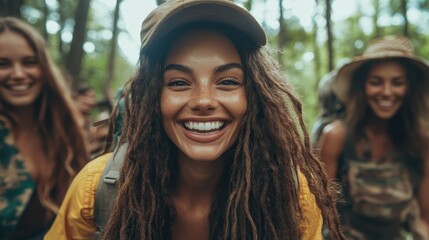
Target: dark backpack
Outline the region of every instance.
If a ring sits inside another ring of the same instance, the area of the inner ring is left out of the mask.
[[[92,239],[99,239],[104,228],[109,218],[115,201],[118,193],[116,183],[119,177],[121,168],[126,154],[128,144],[123,144],[116,149],[113,153],[112,157],[108,161],[102,175],[101,175],[98,187],[96,191],[95,197],[94,210],[94,221],[96,225],[96,231]]]

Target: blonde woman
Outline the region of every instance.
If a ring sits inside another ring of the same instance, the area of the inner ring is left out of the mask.
[[[49,56],[44,39],[30,26],[21,20],[10,17],[1,17],[0,22],[0,239],[40,239],[51,224],[59,208],[72,179],[88,160],[88,156],[82,131],[83,122],[73,105],[69,91],[65,86],[64,80]]]

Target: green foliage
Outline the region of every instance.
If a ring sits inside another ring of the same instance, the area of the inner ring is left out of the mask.
[[[89,85],[95,89],[99,101],[103,96],[103,86],[107,78],[108,54],[108,49],[110,49],[110,39],[105,37],[111,30],[112,20],[108,21],[104,19],[98,19],[95,15],[95,9],[90,9],[87,26],[87,33],[86,42],[94,46],[93,51],[86,54],[83,61],[83,67],[81,77],[84,83]],[[60,0],[56,2],[49,1],[48,7],[49,13],[46,19],[57,23],[59,27],[63,25],[63,32],[72,36],[74,24],[74,12],[77,5],[77,1],[71,0]],[[24,20],[28,21],[33,26],[42,34],[45,28],[44,15],[44,0],[38,0],[36,1],[27,1],[22,10]],[[64,39],[63,37],[61,42],[63,51],[60,51],[60,32],[49,34],[47,40],[49,49],[51,54],[61,68],[66,72],[65,67],[65,62],[70,46],[70,39]],[[119,52],[116,56],[115,63],[116,63],[114,81],[112,84],[112,93],[126,81],[130,78],[134,67],[121,52],[119,48],[117,48]]]
[[[282,52],[284,68],[288,79],[295,88],[303,103],[304,118],[307,125],[310,129],[318,113],[317,100],[318,95],[317,90],[318,79],[316,70],[314,60],[309,61],[303,56],[309,56],[309,53],[314,53],[314,47],[313,30],[304,29],[297,18],[293,16],[286,16],[285,22],[286,28],[286,45]],[[373,5],[364,5],[363,1],[359,0],[360,7],[357,8],[355,12],[343,21],[333,21],[334,49],[334,58],[338,67],[356,56],[361,54],[368,44],[373,38],[373,28],[361,20],[365,19],[370,23],[374,13]],[[381,0],[381,12],[379,13],[384,19],[389,18],[396,18],[396,22],[391,20],[392,24],[379,26],[382,36],[395,34],[400,36],[403,32],[403,22],[398,22],[397,20],[401,11],[401,1],[385,1]],[[416,54],[424,59],[429,59],[429,39],[428,28],[425,21],[418,22],[409,22],[409,31],[410,37],[415,47]],[[411,0],[407,2],[408,9],[413,8],[414,11],[418,10],[425,18],[423,19],[429,19],[429,0]],[[322,75],[327,74],[327,61],[328,57],[326,39],[324,43],[318,41],[318,45],[322,69],[320,69]],[[270,47],[275,49],[278,45],[278,29],[274,29],[264,26],[269,36]],[[326,29],[324,25],[318,24],[318,27],[322,34],[326,34]],[[319,7],[324,7],[324,1],[317,1]],[[337,9],[333,8],[333,15]],[[365,1],[365,3],[371,3],[371,1]]]
[[[278,29],[268,26],[268,21],[262,20],[262,24],[268,35],[271,49],[274,49],[273,54],[281,53],[284,66],[282,66],[289,81],[295,88],[303,103],[303,107],[306,124],[310,127],[317,115],[317,87],[319,74],[323,75],[327,73],[328,57],[326,41],[326,29],[323,22],[317,22],[318,40],[314,40],[314,29],[304,28],[296,16],[291,15],[292,11],[285,11],[286,43],[283,49],[278,49]],[[103,87],[107,78],[108,52],[110,45],[109,33],[111,29],[114,8],[110,9],[91,9],[87,27],[88,31],[86,41],[94,46],[93,51],[88,53],[84,59],[82,75],[82,79],[96,90],[99,100],[102,95]],[[373,0],[355,0],[355,2],[350,1],[350,6],[357,1],[360,6],[348,17],[340,21],[333,21],[334,51],[334,59],[337,65],[362,53],[369,41],[373,39],[373,26],[372,22],[374,11]],[[421,22],[410,19],[408,30],[418,56],[424,59],[429,59],[429,28],[427,24],[429,17],[429,0],[407,0],[408,9],[420,13]],[[380,0],[379,24],[381,35],[398,34],[403,34],[403,22],[397,20],[401,18],[401,1]],[[63,30],[63,35],[72,34],[74,22],[74,12],[77,2],[73,0],[59,0],[55,1],[48,1],[49,13],[46,20],[56,22]],[[44,0],[37,0],[33,1],[26,1],[22,11],[23,18],[32,24],[42,33],[44,29]],[[134,63],[130,64],[118,47],[118,53],[115,60],[115,74],[112,86],[112,93],[132,76],[135,68]],[[58,63],[62,67],[69,48],[70,40],[61,42],[63,51],[59,49],[60,43],[59,33],[51,33],[48,40],[50,51]],[[268,9],[267,0],[236,0],[253,11],[264,12],[265,17],[274,14],[275,9]],[[318,6],[315,19],[319,20],[324,18],[325,1],[315,0]],[[316,69],[314,59],[315,43],[316,42],[320,61],[320,69]],[[105,10],[110,13],[101,18],[96,15]],[[335,2],[345,0],[334,0],[333,16],[342,9],[335,9]],[[288,8],[290,1],[285,1],[283,5]],[[390,20],[391,24],[387,25],[385,19]],[[165,0],[151,0],[160,3]],[[316,10],[309,7],[308,11]],[[260,9],[264,5],[266,9]]]

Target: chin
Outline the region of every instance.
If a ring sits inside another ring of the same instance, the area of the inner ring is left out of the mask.
[[[191,150],[189,149],[184,151],[183,154],[188,158],[193,161],[210,162],[218,160],[225,157],[228,154],[225,154],[229,151],[225,149],[211,149],[207,147],[201,147],[203,148],[199,148]]]
[[[216,155],[209,154],[205,153],[207,154],[191,154],[187,155],[190,160],[195,161],[208,162],[215,161],[221,158],[222,155],[214,154]]]

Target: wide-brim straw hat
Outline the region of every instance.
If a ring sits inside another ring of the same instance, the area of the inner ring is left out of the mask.
[[[158,46],[169,33],[187,24],[204,22],[213,23],[219,23],[233,28],[245,34],[249,40],[260,46],[266,45],[267,40],[266,35],[263,29],[256,19],[245,9],[230,0],[170,0],[165,3],[160,5],[149,14],[143,22],[140,34],[141,40],[141,49],[145,50],[156,49],[163,46]]]
[[[401,36],[384,36],[386,37],[379,38],[372,41],[362,55],[355,58],[349,63],[340,68],[336,77],[333,83],[333,89],[336,94],[342,101],[348,101],[349,90],[353,74],[364,64],[373,60],[386,60],[394,58],[404,58],[410,60],[410,62],[414,64],[416,68],[420,70],[422,74],[422,79],[417,80],[422,81],[422,85],[427,85],[429,82],[429,65],[424,60],[417,57],[414,52],[414,49],[411,42],[408,38]]]

